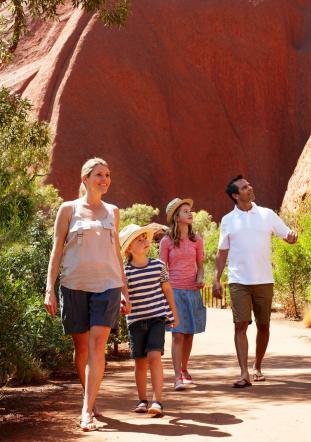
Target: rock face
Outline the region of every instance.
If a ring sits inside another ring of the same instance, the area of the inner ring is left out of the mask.
[[[65,199],[74,198],[80,183],[79,175],[82,162],[93,156],[102,156],[110,165],[113,181],[108,199],[123,208],[136,202],[149,203],[163,210],[169,200],[177,196],[194,198],[196,209],[205,208],[218,220],[232,206],[223,191],[227,183],[235,175],[242,173],[254,184],[258,204],[279,208],[288,182],[310,133],[311,117],[311,0],[236,0],[232,1],[206,0],[133,0],[130,18],[125,29],[107,29],[94,17],[65,6],[59,23],[48,24],[34,23],[30,35],[22,42],[14,65],[0,72],[0,81],[21,91],[33,101],[36,115],[51,122],[54,138],[49,181],[56,185]]]
[[[296,211],[302,201],[306,200],[306,197],[311,196],[311,137],[310,137],[300,157],[294,172],[288,184],[288,186],[282,205],[282,209],[294,212]]]

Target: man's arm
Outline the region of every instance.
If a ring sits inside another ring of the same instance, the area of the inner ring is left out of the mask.
[[[213,290],[213,296],[220,299],[222,298],[222,287],[220,282],[221,276],[225,267],[228,255],[229,249],[218,249],[217,255],[216,256],[215,269],[213,287],[212,292]]]

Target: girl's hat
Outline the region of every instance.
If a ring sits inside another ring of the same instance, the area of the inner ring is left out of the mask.
[[[153,236],[157,231],[166,229],[168,227],[156,223],[152,223],[145,226],[141,227],[135,224],[130,224],[125,227],[120,231],[119,236],[121,249],[121,253],[125,253],[132,241],[145,232],[147,234],[147,238],[151,243]]]
[[[167,222],[169,224],[170,224],[172,217],[174,213],[180,206],[184,204],[188,204],[192,209],[193,205],[193,200],[188,198],[186,199],[185,199],[176,198],[171,201],[168,204],[166,208]]]

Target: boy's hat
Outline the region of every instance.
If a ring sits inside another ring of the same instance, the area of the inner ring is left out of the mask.
[[[139,236],[145,232],[149,241],[151,242],[154,234],[155,233],[160,230],[164,230],[168,227],[156,223],[152,223],[142,227],[136,224],[130,224],[125,227],[120,231],[119,236],[121,249],[121,253],[124,254],[131,243],[134,240]]]
[[[192,209],[193,205],[193,200],[189,198],[184,199],[176,198],[169,202],[166,208],[167,222],[169,224],[170,224],[172,217],[177,208],[184,204],[188,204]]]

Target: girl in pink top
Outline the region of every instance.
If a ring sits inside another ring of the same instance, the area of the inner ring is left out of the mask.
[[[166,209],[167,221],[170,228],[168,234],[160,241],[160,259],[164,261],[168,266],[170,278],[169,280],[174,292],[175,302],[179,318],[179,324],[176,328],[172,329],[172,356],[175,373],[175,390],[183,390],[186,384],[192,383],[192,379],[188,371],[188,363],[192,347],[193,335],[205,331],[206,317],[206,311],[203,304],[200,289],[204,284],[204,274],[203,263],[204,255],[202,238],[195,234],[192,227],[193,216],[191,211],[193,203],[192,199],[182,199],[176,198],[168,204]]]

